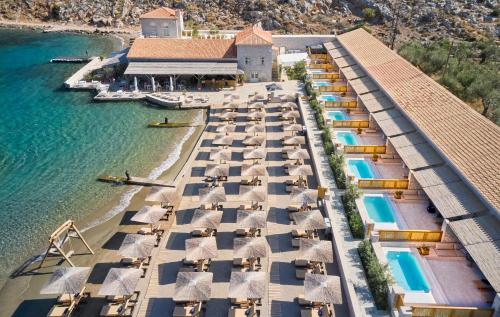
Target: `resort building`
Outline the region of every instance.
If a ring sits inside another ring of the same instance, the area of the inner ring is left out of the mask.
[[[378,259],[388,264],[395,281],[391,288],[391,305],[400,315],[429,316],[454,313],[476,316],[489,316],[500,311],[500,176],[500,129],[364,30],[358,29],[338,36],[332,41],[324,44],[323,52],[310,52],[309,76],[324,108],[325,122],[333,128],[333,140],[339,152],[343,152],[346,158],[345,169],[350,182],[363,192],[357,204]]]
[[[182,37],[182,32],[184,28],[183,18],[183,14],[182,10],[176,10],[164,7],[159,8],[145,14],[140,17],[141,35],[144,37],[177,38]]]

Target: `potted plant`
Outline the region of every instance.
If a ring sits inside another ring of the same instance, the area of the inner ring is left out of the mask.
[[[395,190],[394,197],[396,199],[401,199],[402,197],[403,191],[399,190],[397,190],[396,192]]]
[[[372,161],[377,162],[378,160],[378,155],[374,153],[372,157]]]
[[[359,136],[362,132],[362,129],[361,128],[357,128],[357,133]]]

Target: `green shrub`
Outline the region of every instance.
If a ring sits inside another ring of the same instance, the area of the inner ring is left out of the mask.
[[[381,265],[376,257],[370,241],[362,241],[358,247],[358,252],[360,256],[362,264],[364,268],[369,287],[375,302],[376,308],[383,310],[388,310],[388,304],[387,300],[389,291],[388,287],[389,283],[386,272],[387,272],[387,268]]]
[[[356,188],[351,184],[349,184],[344,195],[341,196],[342,204],[343,202],[344,209],[348,222],[353,237],[362,239],[364,236],[364,225],[358,210],[357,211],[355,200],[359,197],[359,193]]]
[[[366,20],[370,20],[376,17],[377,13],[377,11],[373,8],[369,8],[367,7],[362,10],[363,15]]]
[[[315,116],[317,123],[319,129],[322,130],[324,129],[324,119],[321,110],[317,110],[319,111],[316,111]]]
[[[291,67],[287,69],[287,74],[290,80],[300,80],[304,81],[307,73],[306,68],[306,62],[304,61],[301,61],[297,62]]]
[[[329,159],[329,163],[336,182],[337,188],[341,189],[345,189],[346,187],[346,178],[345,174],[343,170],[344,159],[342,155],[331,155]]]

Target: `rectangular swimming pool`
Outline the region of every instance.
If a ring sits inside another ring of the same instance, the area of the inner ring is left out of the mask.
[[[353,175],[357,178],[366,179],[373,179],[374,175],[369,163],[364,160],[360,159],[351,159],[353,160],[348,160],[348,165],[347,163],[348,168]]]
[[[356,145],[358,144],[357,141],[355,134],[351,132],[347,131],[341,131],[336,133],[336,138],[341,144],[346,145]]]
[[[321,81],[315,81],[317,82],[313,82],[313,86],[317,87],[321,87],[330,86],[332,85],[331,82]]]
[[[323,69],[311,69],[310,72],[313,73],[317,74],[318,73],[325,73],[327,72]]]
[[[386,197],[382,196],[373,196],[365,195],[362,200],[365,207],[367,211],[368,215],[374,222],[385,223],[394,223],[395,221],[394,212],[390,203]]]
[[[347,118],[345,113],[341,111],[326,111],[327,119],[332,120],[346,120],[346,118]]]
[[[386,256],[388,261],[390,271],[396,282],[402,288],[407,291],[420,292],[429,292],[431,289],[424,275],[423,271],[412,252],[408,251],[388,251]]]
[[[337,97],[333,95],[321,95],[320,98],[320,100],[326,101],[330,101],[332,102],[337,100]]]

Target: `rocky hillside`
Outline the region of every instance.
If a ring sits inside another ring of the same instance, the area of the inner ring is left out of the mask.
[[[260,21],[266,29],[281,33],[331,33],[345,30],[358,23],[364,22],[373,28],[379,37],[388,37],[395,20],[402,35],[397,39],[410,38],[438,38],[452,36],[463,38],[485,36],[496,38],[500,33],[496,22],[499,11],[497,0],[341,0],[162,0],[2,0],[0,4],[0,14],[4,19],[28,21],[32,20],[69,22],[101,26],[120,26],[137,25],[141,14],[161,5],[185,9],[186,18],[202,28],[231,28],[238,29],[248,24]]]

